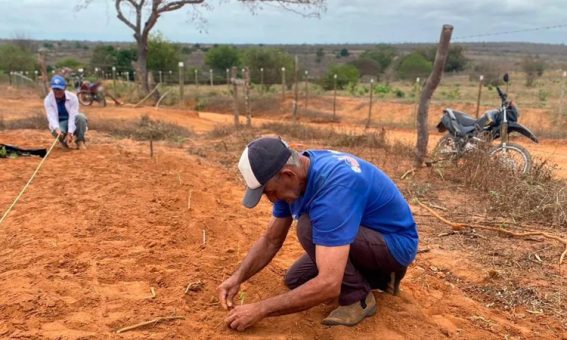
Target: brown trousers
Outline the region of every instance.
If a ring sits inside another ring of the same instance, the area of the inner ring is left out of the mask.
[[[391,278],[395,276],[398,286],[405,273],[406,267],[399,264],[390,253],[381,234],[367,227],[361,226],[355,240],[350,246],[349,259],[346,266],[339,297],[339,305],[348,305],[364,299],[371,289],[380,289],[386,291]],[[284,280],[287,287],[293,289],[317,276],[318,272],[315,257],[315,245],[312,240],[312,226],[308,214],[303,214],[297,224],[297,236],[306,253],[295,262],[288,270]]]

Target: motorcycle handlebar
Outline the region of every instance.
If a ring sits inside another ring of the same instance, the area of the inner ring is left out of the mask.
[[[497,91],[502,101],[505,102],[507,100],[507,96],[497,85],[496,87]]]

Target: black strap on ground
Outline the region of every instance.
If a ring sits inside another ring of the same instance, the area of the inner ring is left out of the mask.
[[[5,158],[9,157],[13,155],[20,156],[38,156],[42,158],[47,154],[47,149],[43,148],[39,149],[26,149],[20,148],[16,146],[4,144],[0,144],[0,158]]]

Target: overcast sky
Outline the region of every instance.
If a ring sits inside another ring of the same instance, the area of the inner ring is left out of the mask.
[[[167,39],[178,42],[197,43],[279,43],[284,44],[410,42],[434,42],[438,40],[441,26],[446,23],[454,25],[453,39],[470,42],[487,41],[519,41],[561,44],[567,43],[567,0],[340,0],[326,0],[326,9],[320,13],[320,18],[307,18],[275,6],[266,5],[255,14],[235,0],[208,0],[214,7],[199,10],[206,22],[202,26],[202,31],[192,18],[193,8],[189,7],[163,15],[155,28],[163,33]],[[31,39],[125,41],[132,41],[132,31],[116,18],[113,0],[95,0],[85,9],[77,11],[74,6],[82,0],[0,0],[0,38],[7,39],[24,36]],[[503,34],[498,33],[538,28],[557,25],[565,25],[558,28]],[[491,36],[469,37],[484,34],[496,34]]]

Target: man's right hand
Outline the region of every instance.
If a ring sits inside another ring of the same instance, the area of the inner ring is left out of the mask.
[[[55,131],[55,133],[58,137],[61,136],[62,133],[60,129],[58,128],[56,128]]]
[[[229,278],[219,285],[218,290],[219,296],[219,300],[223,308],[226,309],[233,307],[233,299],[240,289],[240,284],[234,275]]]

